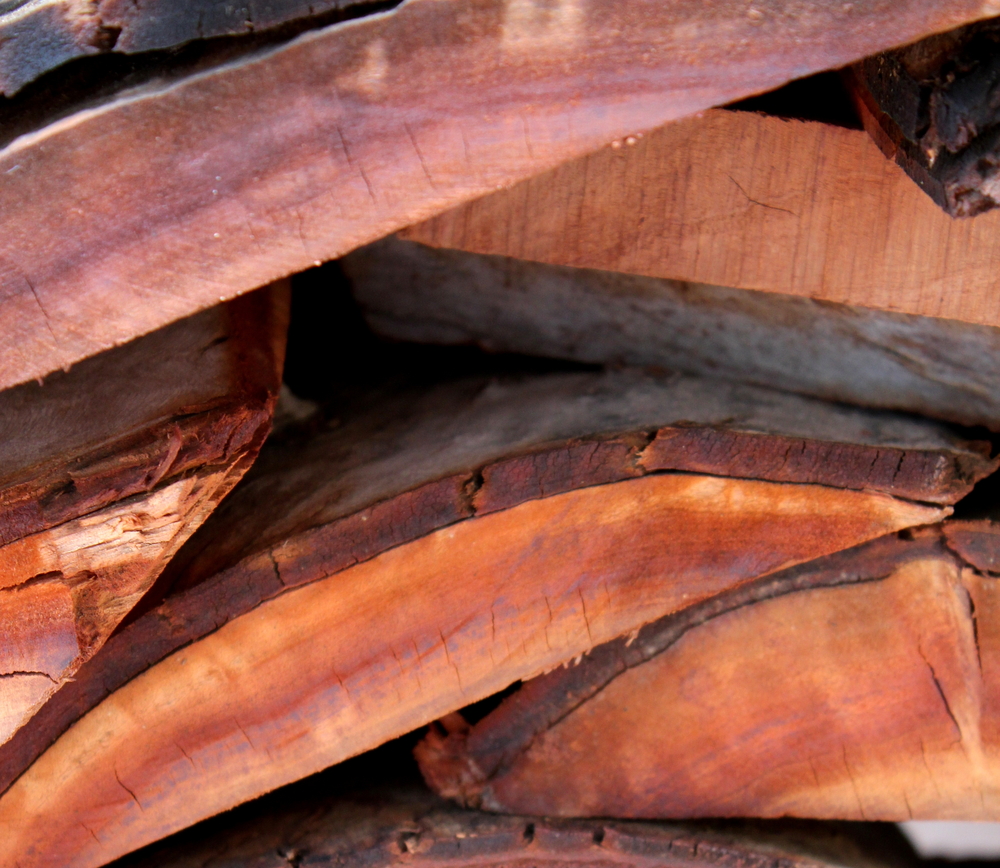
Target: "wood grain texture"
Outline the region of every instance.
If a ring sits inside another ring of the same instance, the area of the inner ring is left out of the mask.
[[[443,791],[501,811],[537,810],[548,815],[808,817],[875,820],[936,819],[995,819],[1000,812],[995,677],[998,649],[997,584],[949,552],[937,534],[924,532],[912,540],[887,539],[769,578],[754,594],[740,589],[727,601],[646,627],[629,645],[619,642],[597,651],[578,673],[554,673],[525,688],[469,732],[431,738],[420,750],[426,776]]]
[[[17,139],[0,152],[0,323],[0,388],[27,381],[252,288],[338,255],[458,204],[580,156],[616,139],[865,55],[998,12],[995,0],[958,0],[945,6],[928,0],[875,0],[850,6],[825,0],[768,0],[751,9],[739,2],[706,5],[682,0],[544,4],[521,0],[411,0],[393,11],[307,33],[286,45],[176,81],[154,82]]]
[[[745,112],[714,110],[596,153],[442,215],[405,232],[403,237],[433,245],[559,264],[748,289],[764,290],[897,312],[948,318],[995,326],[1000,324],[1000,247],[997,242],[1000,214],[990,212],[970,221],[954,221],[925,196],[899,168],[885,159],[866,133],[807,121],[787,120]]]
[[[0,859],[30,865],[94,866],[252,797],[350,757],[510,684],[552,668],[646,622],[752,578],[907,526],[932,522],[945,511],[909,504],[878,494],[685,474],[662,474],[570,491],[456,524],[307,585],[288,590],[163,660],[119,689],[73,726],[0,797],[0,823],[11,829],[0,844]],[[278,580],[293,574],[298,558],[312,554],[307,538],[271,549],[269,563]]]
[[[246,479],[166,567],[159,592],[172,588],[173,596],[126,627],[9,742],[0,746],[0,791],[4,790],[69,726],[126,682],[178,649],[205,636],[284,591],[333,574],[449,525],[554,494],[677,468],[722,474],[759,472],[789,481],[822,480],[828,484],[907,493],[942,502],[954,500],[994,464],[942,425],[889,414],[875,414],[762,389],[697,378],[620,372],[564,374],[501,380],[478,379],[439,386],[375,392],[344,408],[326,427],[301,436],[287,432],[271,439]],[[843,466],[824,465],[824,454],[845,458]],[[763,459],[781,454],[779,467]]]
[[[27,385],[0,395],[4,484],[0,488],[0,627],[4,640],[0,654],[0,742],[6,742],[100,647],[150,586],[169,560],[250,466],[266,434],[280,376],[288,294],[277,286],[176,324],[164,331],[88,361],[46,383]]]
[[[594,363],[650,366],[740,380],[864,406],[915,412],[969,425],[1000,428],[1000,399],[992,385],[1000,378],[1000,328],[832,304],[783,294],[741,290],[433,248],[392,237],[354,251],[340,261],[368,322],[377,333],[394,339],[445,344],[476,344],[490,351],[522,353]]]

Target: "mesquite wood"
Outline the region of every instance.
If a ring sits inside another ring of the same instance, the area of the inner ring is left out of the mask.
[[[696,382],[682,377],[664,381],[622,373],[560,376],[502,385],[464,384],[441,388],[406,412],[375,395],[373,419],[320,434],[317,448],[292,440],[279,445],[205,531],[222,543],[192,546],[191,574],[242,559],[134,622],[72,687],[86,709],[105,685],[150,668],[116,690],[66,732],[0,797],[0,820],[15,828],[0,844],[0,859],[16,854],[23,865],[95,865],[283,783],[358,753],[498,689],[569,660],[595,645],[748,579],[948,514],[883,494],[833,487],[876,478],[881,454],[894,469],[916,461],[898,480],[912,489],[944,484],[935,462],[918,458],[937,426],[897,418],[893,445],[840,444],[835,450],[861,458],[825,466],[817,459],[789,463],[788,473],[810,481],[766,482],[690,473],[648,473],[694,457],[722,475],[748,449],[766,456],[771,442],[786,456],[809,444],[802,434],[766,433],[766,419],[820,419],[821,403],[719,382],[702,384],[702,434],[697,436]],[[877,428],[880,418],[830,405],[826,419],[831,432]],[[236,518],[255,515],[252,505],[269,506],[278,531]],[[687,428],[672,429],[673,400],[686,414]],[[724,448],[707,449],[717,430]],[[367,425],[371,442],[356,436]],[[916,444],[901,449],[906,432]]]
[[[3,476],[0,491],[0,743],[5,742],[101,646],[179,548],[250,466],[267,432],[280,376],[287,316],[287,287],[273,287],[175,324],[161,332],[85,362],[68,372],[0,394],[0,432],[3,444]]]
[[[418,750],[425,776],[441,792],[498,811],[532,811],[555,816],[797,816],[861,820],[996,819],[1000,814],[996,683],[998,618],[996,577],[976,570],[958,552],[973,548],[997,558],[996,528],[961,524],[944,532],[922,531],[911,539],[890,537],[781,573],[640,630],[636,637],[596,649],[577,667],[552,673],[528,684],[470,731],[453,721],[448,737],[434,732]]]
[[[756,6],[629,0],[561,1],[547,6],[524,0],[410,0],[394,10],[313,31],[265,52],[256,51],[180,78],[165,75],[23,134],[0,152],[0,389],[46,374],[212,304],[333,257],[453,206],[595,150],[607,142],[865,55],[999,12],[995,0],[872,2],[848,5],[815,0],[776,0]],[[932,305],[895,286],[889,272],[872,271],[873,305],[993,322],[997,321],[975,269],[962,269],[969,289],[941,294],[946,298],[969,296],[968,304]]]
[[[477,344],[493,352],[513,352],[595,363],[652,366],[694,374],[725,377],[860,405],[913,412],[965,424],[1000,428],[1000,398],[994,386],[1000,379],[1000,328],[837,305],[777,293],[742,290],[433,248],[392,237],[352,252],[340,262],[370,326],[381,335],[400,340],[447,344]]]

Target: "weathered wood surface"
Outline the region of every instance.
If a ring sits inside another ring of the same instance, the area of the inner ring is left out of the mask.
[[[40,382],[0,393],[0,437],[2,441],[0,505],[0,743],[5,742],[101,646],[181,546],[250,466],[267,432],[281,371],[287,310],[287,288],[275,287],[203,313]]]
[[[609,141],[927,35],[1000,11],[994,0],[957,0],[944,6],[931,0],[878,0],[849,6],[817,0],[771,0],[751,8],[739,3],[705,4],[643,0],[537,4],[531,0],[411,0],[395,10],[309,32],[285,45],[176,80],[166,76],[22,136],[0,151],[0,388],[30,380],[249,289],[334,257],[448,208],[592,151]],[[973,306],[971,318],[992,323],[993,313]],[[906,308],[889,288],[881,304]]]
[[[658,380],[622,373],[555,376],[516,383],[458,383],[407,406],[373,395],[371,417],[319,433],[318,447],[291,438],[272,447],[191,548],[175,587],[201,579],[130,625],[47,706],[50,739],[83,713],[0,797],[0,821],[13,829],[0,843],[0,862],[17,856],[21,865],[96,865],[263,792],[363,751],[520,680],[549,669],[660,616],[753,578],[907,527],[938,521],[949,511],[874,492],[834,487],[878,473],[879,455],[894,469],[914,459],[911,481],[936,478],[939,463],[918,458],[943,430],[932,424],[828,406],[827,428],[864,432],[865,461],[845,462],[824,485],[651,471],[685,460],[689,449],[719,472],[747,473],[729,434],[744,428],[758,445],[777,438],[791,455],[803,434],[768,435],[760,430],[796,405],[789,417],[818,422],[819,402],[732,384],[702,383],[700,409],[690,379]],[[3,752],[4,773],[16,775],[44,746],[23,737]],[[680,435],[700,430],[704,441],[719,433],[717,454]],[[873,446],[881,422],[896,444]],[[680,406],[687,424],[679,429],[667,426]],[[905,431],[917,447],[899,448]]]
[[[386,782],[386,772],[366,757],[299,786],[285,789],[243,809],[115,863],[115,868],[232,868],[237,865],[264,868],[357,865],[385,868],[406,865],[455,868],[490,865],[587,866],[699,868],[826,868],[833,865],[855,868],[916,868],[916,860],[902,835],[894,827],[864,827],[859,824],[779,823],[647,823],[623,821],[567,820],[492,815],[450,807],[403,773]]]
[[[938,205],[953,217],[971,217],[1000,205],[1000,105],[995,94],[1000,75],[1000,21],[987,21],[933,37],[905,48],[871,57],[854,66],[847,77],[865,126],[885,154],[896,161]]]
[[[952,535],[922,530],[912,539],[891,537],[774,576],[638,631],[637,636],[596,649],[578,667],[555,672],[529,683],[468,732],[452,722],[453,735],[432,734],[418,750],[426,778],[442,792],[494,810],[569,816],[790,816],[868,820],[945,819],[998,819],[1000,808],[1000,701],[997,691],[1000,625],[996,579],[978,572],[942,544]]]
[[[358,249],[340,261],[367,320],[377,333],[394,339],[445,344],[476,344],[490,351],[521,353],[595,363],[652,366],[702,375],[720,376],[855,404],[920,413],[968,425],[1000,426],[1000,328],[837,305],[797,297],[554,265],[429,247],[392,237]]]
[[[221,3],[210,0],[153,0],[141,4],[126,0],[6,0],[0,7],[0,94],[10,96],[41,75],[75,58],[110,52],[130,54],[178,46],[192,40],[257,33],[292,21],[362,4],[364,0],[248,0],[243,2]]]
[[[898,312],[942,317],[995,326],[1000,323],[1000,213],[988,213],[970,221],[954,221],[925,196],[897,166],[886,160],[866,133],[810,121],[787,120],[745,112],[714,110],[601,151],[441,215],[402,234],[407,238],[433,245],[552,263],[747,289],[758,289]]]

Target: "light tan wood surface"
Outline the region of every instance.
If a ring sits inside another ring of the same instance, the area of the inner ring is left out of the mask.
[[[600,151],[446,213],[402,233],[405,238],[439,246],[559,264],[732,287],[772,291],[885,310],[1000,326],[1000,211],[956,221],[940,210],[862,131],[747,112],[713,110]]]

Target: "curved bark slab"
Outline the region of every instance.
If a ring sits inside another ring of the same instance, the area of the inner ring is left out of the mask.
[[[940,210],[900,169],[885,159],[866,133],[808,121],[792,121],[746,112],[715,110],[656,131],[623,147],[610,147],[408,229],[403,237],[433,245],[551,263],[746,289],[763,290],[897,312],[948,318],[994,326],[1000,325],[998,274],[1000,212],[957,223]]]
[[[431,737],[419,750],[426,777],[441,791],[501,811],[535,810],[552,815],[807,817],[874,820],[937,819],[996,819],[1000,814],[1000,763],[997,683],[1000,625],[995,579],[983,577],[946,549],[937,534],[922,533],[915,541],[885,540],[771,577],[755,593],[743,592],[641,630],[632,647],[616,642],[597,650],[577,672],[555,673],[528,685],[469,732]]]
[[[11,830],[0,843],[0,858],[30,865],[95,866],[256,795],[350,757],[520,680],[552,668],[642,624],[752,578],[908,526],[934,521],[943,511],[873,494],[817,487],[667,473],[567,492],[466,521],[380,554],[371,560],[271,599],[159,663],[112,694],[59,739],[0,799],[0,822]],[[306,540],[300,555],[293,543],[271,550],[268,559],[278,580],[314,553]]]
[[[258,53],[176,81],[156,81],[16,139],[0,153],[0,323],[0,388],[24,382],[252,288],[326,260],[452,206],[589,152],[607,142],[862,56],[998,12],[995,0],[876,2],[850,6],[818,0],[780,0],[759,8],[640,0],[536,6],[526,0],[412,0],[394,11],[314,31],[274,50]]]
[[[493,352],[511,352],[594,363],[652,366],[704,376],[723,377],[859,405],[918,413],[963,424],[1000,428],[1000,397],[992,386],[1000,377],[1000,328],[828,303],[772,292],[759,292],[435,248],[393,236],[353,252],[340,261],[371,329],[392,339],[441,344],[475,344]]]
[[[175,324],[161,332],[90,360],[43,383],[26,385],[0,394],[0,427],[4,478],[0,486],[0,741],[5,742],[97,652],[189,536],[195,531],[251,465],[269,427],[282,364],[287,313],[287,287],[275,287]]]

